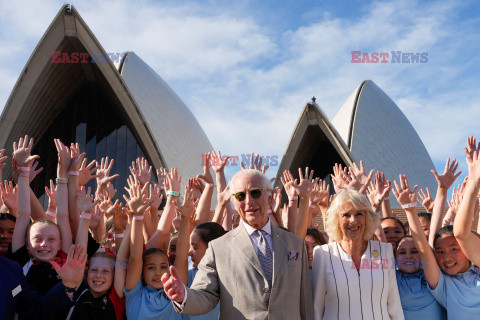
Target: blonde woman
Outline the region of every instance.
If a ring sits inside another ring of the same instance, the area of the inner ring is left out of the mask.
[[[312,272],[312,283],[315,319],[404,319],[396,281],[395,262],[391,244],[372,240],[375,231],[379,224],[379,217],[374,213],[366,196],[358,191],[347,189],[337,194],[327,213],[326,230],[332,242],[328,244],[315,248]]]

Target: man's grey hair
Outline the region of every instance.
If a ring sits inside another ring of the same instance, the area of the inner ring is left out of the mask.
[[[272,186],[269,178],[262,172],[256,169],[245,169],[236,173],[232,178],[229,184],[231,193],[232,195],[236,192],[233,190],[233,182],[237,179],[242,176],[253,177],[258,177],[261,185],[257,187],[259,187],[263,189],[267,189],[272,190]]]

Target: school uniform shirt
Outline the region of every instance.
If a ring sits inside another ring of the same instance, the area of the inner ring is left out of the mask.
[[[178,313],[174,310],[173,305],[163,290],[157,290],[147,286],[143,286],[141,279],[132,290],[128,291],[124,287],[127,319],[158,320],[183,320],[184,316]]]
[[[472,265],[465,273],[461,273],[451,276],[440,272],[438,283],[436,288],[430,291],[435,298],[447,311],[447,315],[448,319],[463,320],[471,320],[480,318],[480,269]]]
[[[423,270],[412,274],[405,273],[397,270],[397,284],[399,291],[402,306],[406,320],[415,320],[419,319],[426,320],[446,320],[446,311],[435,299],[429,290],[427,281]]]
[[[23,272],[26,277],[28,282],[32,285],[39,294],[45,294],[61,281],[61,279],[55,270],[49,262],[42,262],[30,257],[28,250],[25,245],[12,254],[13,260],[19,263],[23,268]],[[64,264],[67,258],[67,254],[61,250],[59,250],[54,260],[61,266]]]
[[[334,242],[321,246],[317,246],[314,250],[314,257],[312,271],[312,283],[314,314],[314,320],[352,319],[350,320],[363,319],[379,320],[384,319],[404,319],[403,312],[397,286],[394,255],[391,244],[370,240],[366,250],[362,255],[359,271],[355,266],[350,255],[345,253],[338,242]]]
[[[193,316],[184,316],[184,319],[197,320],[217,320],[219,319],[220,309],[220,301],[219,301],[215,308],[203,315]],[[188,285],[186,286],[190,287],[193,282],[193,281],[198,270],[197,268],[192,268],[188,270]]]
[[[71,309],[67,318],[67,320],[81,320],[85,319],[94,320],[121,320],[124,318],[125,304],[125,299],[121,299],[116,292],[116,291],[113,285],[108,293],[99,297],[94,298],[87,285],[84,282],[81,287],[77,291],[74,296],[75,305]]]

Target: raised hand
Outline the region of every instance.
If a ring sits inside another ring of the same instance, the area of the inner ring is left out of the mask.
[[[152,168],[148,163],[146,159],[142,157],[143,158],[138,158],[136,159],[136,163],[132,161],[132,165],[129,167],[132,174],[139,182],[141,187],[143,187],[146,183],[150,181],[151,177],[151,172]]]
[[[418,191],[418,196],[423,206],[426,210],[426,211],[431,213],[433,211],[434,203],[433,199],[432,199],[430,191],[428,187],[426,189],[426,194],[423,189],[420,189],[419,193]]]
[[[17,146],[17,142],[13,142],[13,148],[12,161],[14,167],[30,167],[34,160],[40,157],[37,155],[31,155],[31,151],[33,146],[34,138],[29,138],[27,134],[24,138],[20,138]]]
[[[173,190],[179,192],[180,190],[181,181],[181,177],[178,176],[178,172],[176,168],[172,167],[170,173],[166,173],[169,190]]]
[[[468,148],[465,148],[466,158],[467,163],[469,172],[468,176],[468,180],[473,182],[477,184],[480,180],[480,142],[477,148],[476,143],[476,139],[472,136],[468,138]]]
[[[281,177],[281,181],[284,187],[286,193],[288,197],[292,197],[296,196],[296,191],[294,187],[294,183],[295,185],[297,184],[297,180],[293,178],[293,176],[289,170],[285,170],[283,173],[283,177]]]
[[[196,176],[197,179],[202,179],[206,183],[213,184],[213,178],[210,172],[211,157],[212,157],[211,153],[208,153],[203,156],[204,164],[203,166],[204,170],[203,174],[199,175]]]
[[[9,213],[16,216],[17,208],[17,186],[13,187],[13,185],[11,181],[4,180],[4,185],[3,186],[0,182],[0,188],[1,198],[3,202],[8,209],[9,209]]]
[[[310,197],[310,201],[312,205],[317,206],[319,205],[328,206],[329,189],[330,185],[326,185],[326,182],[320,179],[314,184]]]
[[[386,187],[384,186],[384,182],[376,179],[374,179],[374,180],[370,185],[368,188],[368,197],[373,208],[379,209],[382,202],[387,196],[390,191],[391,187],[389,180],[388,182],[388,186]]]
[[[70,155],[71,161],[69,169],[69,171],[79,171],[81,165],[86,153],[80,153],[80,151],[79,144],[77,143],[73,144],[73,142],[70,147]]]
[[[153,201],[147,199],[146,195],[146,191],[149,183],[147,183],[141,188],[139,183],[135,183],[130,189],[125,188],[129,194],[130,198],[125,195],[123,196],[126,201],[129,208],[133,215],[143,215],[145,211]]]
[[[457,169],[459,163],[455,160],[457,159],[453,159],[452,163],[450,165],[450,158],[448,158],[446,164],[445,169],[443,175],[440,176],[435,170],[431,170],[431,171],[434,175],[437,181],[439,188],[449,189],[458,176],[463,172],[461,171],[456,174],[454,173]]]
[[[67,173],[70,167],[71,161],[71,154],[70,149],[61,142],[60,139],[54,139],[54,140],[58,154],[58,172],[61,172],[65,174]]]
[[[298,184],[295,183],[292,185],[296,193],[301,198],[309,198],[312,191],[313,185],[319,180],[317,180],[313,182],[312,180],[314,171],[310,169],[310,173],[308,167],[306,167],[305,171],[305,175],[303,175],[302,169],[298,168],[300,180],[300,183]]]
[[[2,172],[6,164],[6,163],[3,162],[9,157],[5,156],[4,157],[4,153],[6,149],[1,149],[0,152],[0,182],[2,178]]]
[[[346,176],[347,178],[347,168],[342,168],[341,164],[336,163],[333,168],[333,175],[331,175],[332,181],[334,185],[335,191],[338,192],[343,189],[347,188],[348,183],[345,178]]]
[[[210,153],[211,157],[211,166],[215,173],[218,174],[218,173],[223,171],[225,166],[228,164],[229,156],[226,156],[222,157],[220,150],[219,152],[218,150],[216,154],[214,150]]]
[[[361,159],[360,161],[360,167],[358,167],[356,163],[353,163],[353,167],[351,168],[350,168],[352,173],[362,186],[366,185],[368,186],[373,176],[374,170],[371,170],[368,175],[366,173],[364,167],[363,161]]]
[[[123,230],[121,231],[125,230],[128,224],[128,216],[124,210],[123,209],[123,204],[118,202],[118,200],[114,203],[113,209],[114,207],[113,216],[113,220],[114,230],[116,230],[116,233],[122,233],[117,231]]]
[[[170,276],[167,272],[162,276],[161,280],[163,284],[164,290],[170,300],[175,301],[179,303],[183,302],[185,295],[185,287],[178,272],[174,266],[170,266]]]
[[[90,213],[92,212],[92,208],[101,200],[99,199],[93,199],[93,195],[91,193],[91,189],[89,186],[87,190],[85,190],[85,187],[82,187],[78,190],[77,195],[77,205],[78,209],[82,212],[86,212]]]
[[[227,204],[230,200],[231,199],[230,186],[230,181],[226,186],[224,190],[222,191],[219,190],[218,194],[217,192],[217,200],[218,204],[223,206]]]
[[[272,196],[272,210],[275,214],[279,213],[280,207],[281,207],[282,197],[281,189],[278,187],[276,187],[276,191]]]
[[[250,169],[255,169],[263,172],[264,173],[268,170],[269,166],[268,165],[264,165],[262,169],[262,165],[263,159],[257,154],[255,158],[254,156],[254,152],[251,153],[249,168]],[[242,161],[240,164],[240,165],[242,169],[246,169],[245,165]]]
[[[149,186],[149,195],[148,200],[151,200],[151,204],[149,205],[153,208],[152,209],[158,210],[161,204],[163,199],[163,195],[161,193],[160,189],[157,184],[155,184]]]
[[[166,185],[167,173],[166,169],[162,167],[162,168],[156,170],[157,178],[158,182],[158,186],[163,193],[165,192],[166,188],[165,183]]]
[[[45,190],[45,191],[47,195],[49,198],[48,210],[49,210],[52,212],[56,212],[56,189],[52,179],[51,181],[50,179],[50,190],[46,185]]]
[[[185,188],[185,193],[182,206],[181,204],[175,203],[175,206],[177,210],[180,214],[181,215],[181,219],[187,219],[191,220],[193,215],[195,214],[195,201],[192,190],[190,188],[186,187]]]
[[[98,175],[94,175],[95,171],[97,171],[98,168],[96,160],[93,160],[87,167],[86,164],[87,160],[88,159],[84,158],[78,171],[79,171],[79,186],[84,186],[89,181],[94,178],[98,178]]]
[[[405,205],[418,202],[417,201],[417,197],[418,185],[414,186],[413,190],[410,189],[409,183],[407,177],[404,175],[399,175],[400,186],[396,181],[394,181],[395,187],[396,188],[391,190],[394,194],[397,200],[400,205]]]
[[[111,159],[110,162],[108,157],[105,158],[103,158],[102,157],[100,166],[97,170],[97,183],[98,187],[102,186],[104,189],[108,183],[119,176],[118,174],[112,175],[114,176],[109,176],[112,167],[115,159]]]
[[[72,245],[68,253],[67,260],[61,267],[57,262],[53,260],[51,262],[52,267],[54,268],[61,279],[63,284],[67,287],[74,288],[78,288],[83,280],[85,270],[85,266],[87,258],[87,254],[85,249],[80,245]]]

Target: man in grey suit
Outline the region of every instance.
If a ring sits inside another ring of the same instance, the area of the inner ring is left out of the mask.
[[[307,254],[303,239],[296,236],[273,225],[268,218],[269,201],[272,194],[269,179],[260,171],[253,169],[239,171],[233,178],[230,185],[235,206],[242,219],[239,226],[222,237],[210,242],[207,250],[199,265],[199,269],[190,289],[184,286],[174,267],[170,267],[171,275],[165,274],[163,278],[165,292],[174,303],[175,309],[181,313],[192,316],[208,313],[220,301],[220,319],[236,320],[247,319],[313,319],[312,297]]]

